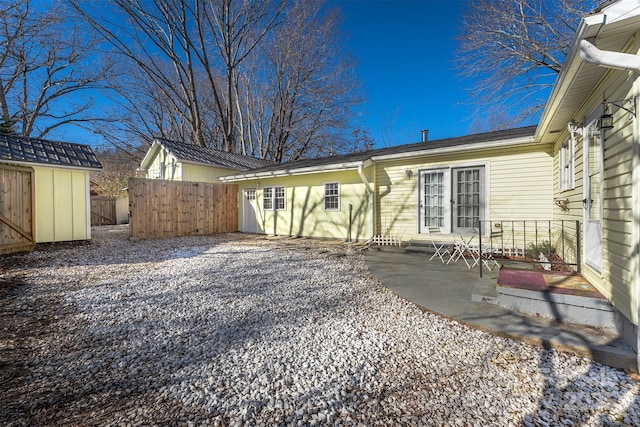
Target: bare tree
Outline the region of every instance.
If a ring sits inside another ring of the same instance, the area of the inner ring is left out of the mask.
[[[135,177],[137,168],[142,158],[142,153],[139,151],[132,153],[126,152],[117,148],[110,147],[106,149],[97,149],[96,155],[102,165],[102,169],[91,174],[92,190],[97,192],[99,196],[116,197],[121,197],[126,196],[126,189],[130,177]]]
[[[549,90],[561,68],[580,20],[581,14],[595,7],[596,0],[475,0],[467,2],[467,11],[463,16],[462,27],[456,59],[456,66],[462,76],[470,79],[473,85],[470,89],[470,100],[480,109],[500,103],[509,113],[502,126],[510,126],[535,116],[540,113]]]
[[[362,147],[353,148],[354,139],[339,132],[349,127],[354,109],[362,100],[359,94],[359,85],[353,74],[354,64],[342,51],[342,38],[339,30],[340,18],[337,10],[323,9],[322,3],[298,0],[290,3],[283,24],[274,29],[260,51],[263,66],[255,66],[248,72],[241,88],[247,101],[239,116],[245,115],[248,128],[242,134],[246,137],[242,142],[243,150],[259,140],[261,156],[271,158],[278,162],[297,159],[302,157],[357,150]],[[263,78],[263,85],[251,85],[258,77],[258,72]]]
[[[322,3],[313,1],[229,0],[114,0],[107,5],[84,0],[69,0],[80,14],[111,47],[111,53],[120,57],[119,62],[128,67],[124,77],[113,84],[120,96],[119,109],[128,117],[118,122],[121,129],[144,141],[143,133],[153,134],[229,151],[280,161],[329,152],[330,144],[334,152],[348,150],[352,141],[345,136],[351,108],[358,103],[357,84],[352,72],[353,64],[342,55],[337,16],[334,12],[322,9]]]
[[[0,112],[3,124],[25,136],[43,137],[53,130],[65,125],[75,125],[89,127],[97,121],[107,118],[94,116],[93,105],[94,91],[102,89],[113,71],[113,64],[106,58],[98,58],[95,52],[97,40],[83,30],[79,23],[64,18],[67,14],[60,5],[44,10],[43,5],[33,6],[31,0],[20,0],[0,6]]]

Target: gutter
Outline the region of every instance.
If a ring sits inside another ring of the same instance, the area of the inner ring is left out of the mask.
[[[585,38],[580,41],[580,57],[583,61],[601,66],[601,67],[640,72],[640,56],[632,54],[609,51],[604,51],[599,49]]]
[[[218,178],[223,182],[232,181],[242,181],[254,179],[291,176],[301,174],[306,174],[326,172],[336,172],[361,168],[365,162],[358,161],[360,162],[353,162],[327,165],[323,166],[316,166],[293,169],[285,169],[261,172],[256,172],[234,175],[229,175]]]

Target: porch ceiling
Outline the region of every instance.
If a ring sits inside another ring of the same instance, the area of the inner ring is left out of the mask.
[[[619,16],[612,16],[613,11],[606,11],[600,14],[586,18],[583,22],[552,93],[547,104],[537,132],[537,139],[544,143],[554,142],[560,132],[565,130],[568,122],[572,120],[583,122],[583,117],[576,115],[593,91],[595,86],[609,69],[583,62],[579,55],[579,44],[582,39],[595,39],[595,44],[599,49],[619,52],[623,50],[640,26],[640,6],[637,1],[632,1],[636,5]]]

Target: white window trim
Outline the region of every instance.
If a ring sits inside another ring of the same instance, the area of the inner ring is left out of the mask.
[[[335,181],[331,181],[333,182],[327,182],[323,183],[323,205],[324,211],[331,212],[339,212],[341,209],[341,198],[340,183]],[[327,200],[327,185],[331,185],[329,184],[335,184],[337,187],[337,195],[334,197],[337,197],[337,208],[327,208],[326,204]]]
[[[562,192],[575,189],[575,138],[572,134],[559,148],[559,175],[559,191]]]
[[[268,187],[264,187],[263,190],[262,201],[263,199],[263,209],[270,211],[282,211],[286,210],[287,201],[286,200],[287,196],[286,195],[286,190],[285,186],[270,186]],[[282,189],[284,193],[284,197],[282,198],[284,203],[282,208],[277,208],[277,202],[278,198],[276,195],[278,189]],[[266,190],[271,190],[271,198],[270,196],[271,203],[271,207],[269,208],[265,206],[265,200],[269,200],[265,196]]]

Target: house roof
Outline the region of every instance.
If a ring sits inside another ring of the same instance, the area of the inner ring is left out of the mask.
[[[60,167],[65,167],[89,169],[102,169],[101,165],[90,147],[86,145],[32,138],[15,135],[4,134],[0,134],[0,162],[9,162],[19,164],[41,164]]]
[[[165,149],[179,161],[183,162],[241,170],[247,170],[260,167],[271,164],[269,160],[258,159],[243,155],[211,149],[191,144],[187,144],[160,138],[153,140]],[[142,161],[141,165],[145,163],[146,157]]]
[[[544,143],[553,141],[559,133],[565,130],[570,121],[582,122],[584,117],[573,117],[592,92],[595,85],[609,70],[599,66],[582,61],[579,54],[580,48],[580,42],[584,39],[595,39],[595,43],[599,49],[609,51],[621,51],[640,26],[640,0],[619,0],[603,2],[594,12],[589,14],[582,19],[571,48],[545,107],[536,135],[536,139]]]
[[[453,151],[466,151],[477,149],[495,148],[526,143],[534,143],[535,126],[525,127],[484,133],[397,146],[350,154],[300,160],[267,166],[250,170],[243,173],[221,177],[222,181],[231,181],[264,177],[306,173],[323,172],[337,170],[355,169],[367,162],[436,154]]]

